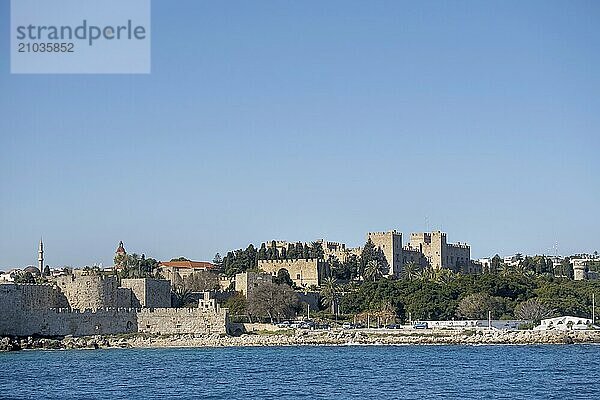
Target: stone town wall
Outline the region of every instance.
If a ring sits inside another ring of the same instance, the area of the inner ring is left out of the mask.
[[[201,308],[156,308],[154,309],[142,309],[138,311],[137,316],[138,331],[145,333],[170,334],[184,334],[188,333],[203,334],[223,334],[227,333],[227,309],[208,310]]]
[[[411,263],[421,267],[426,267],[426,260],[423,254],[418,250],[413,249],[409,246],[405,246],[402,253],[403,259],[403,264],[409,264]]]
[[[6,332],[13,328],[15,324],[15,321],[18,321],[20,313],[22,309],[22,297],[17,289],[17,285],[11,283],[9,284],[0,284],[0,332]]]
[[[115,304],[111,307],[116,308],[128,308],[132,307],[135,308],[132,290],[129,288],[118,287],[116,291],[116,295]]]
[[[288,259],[286,260],[258,260],[258,267],[259,269],[276,276],[279,270],[283,269],[287,270],[292,280],[297,286],[302,287],[319,286],[325,278],[327,274],[327,266],[324,260],[312,259]]]
[[[135,309],[109,309],[87,310],[83,311],[66,309],[48,309],[46,310],[34,310],[24,311],[16,326],[16,332],[9,332],[10,334],[20,336],[40,335],[45,336],[62,336],[71,335],[76,336],[99,335],[137,332],[137,317]],[[8,332],[0,332],[6,336]]]
[[[131,289],[132,295],[132,301],[131,306],[140,308],[142,307],[153,308],[167,308],[171,306],[171,283],[167,280],[145,279],[121,279],[121,287]]]
[[[259,273],[247,271],[235,275],[235,291],[243,294],[247,298],[252,297],[254,290],[264,283],[273,281],[273,275],[270,273]]]
[[[9,284],[2,284],[0,291],[6,299],[6,303],[2,302],[2,306],[21,309],[35,309],[58,308],[68,307],[68,303],[66,298],[58,289],[54,284],[17,284],[11,283]]]
[[[167,308],[145,309],[101,309],[84,311],[64,309],[30,310],[0,310],[1,317],[0,326],[0,336],[29,336],[33,335],[50,336],[64,336],[68,335],[79,336],[116,334],[142,332],[164,334],[200,334],[227,333],[227,309],[211,310],[192,308]]]
[[[86,275],[78,274],[80,275],[68,275],[57,278],[57,285],[66,297],[71,308],[81,310],[114,307],[117,303],[117,287],[118,285],[116,277],[112,276]]]
[[[115,334],[140,332],[159,333],[178,333],[201,334],[226,333],[228,320],[227,309],[220,309],[213,300],[201,302],[202,308],[186,309],[164,308],[145,308],[141,309],[127,308],[104,308],[88,309],[83,311],[64,308],[50,308],[56,304],[56,296],[61,293],[51,285],[0,284],[0,336],[28,336],[32,335],[53,336],[74,336]],[[122,294],[132,293],[130,289],[123,288]],[[42,307],[47,300],[47,308]]]
[[[146,294],[145,303],[142,307],[157,308],[167,308],[171,307],[171,286],[170,282],[166,280],[162,280],[146,279]]]
[[[447,244],[446,257],[446,261],[445,265],[449,268],[457,272],[462,271],[465,269],[468,269],[471,263],[470,256],[470,248],[467,244]]]

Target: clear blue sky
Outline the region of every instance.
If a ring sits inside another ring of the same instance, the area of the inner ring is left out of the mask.
[[[354,245],[363,244],[366,231],[397,229],[407,234],[428,228],[447,231],[449,240],[471,243],[473,257],[519,252],[547,253],[557,241],[560,253],[600,250],[600,158],[600,3],[596,1],[462,1],[442,2],[360,1],[153,1],[151,75],[9,75],[9,1],[3,0],[0,9],[0,269],[36,264],[38,237],[44,236],[47,264],[81,266],[98,262],[110,265],[119,240],[124,240],[127,250],[164,260],[179,255],[207,261],[216,253],[272,239],[307,240],[324,237]]]

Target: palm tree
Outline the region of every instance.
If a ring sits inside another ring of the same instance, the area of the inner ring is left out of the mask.
[[[331,277],[327,277],[324,281],[322,286],[321,291],[322,302],[325,307],[330,307],[332,314],[337,314],[338,292],[338,286],[335,278]]]
[[[447,284],[454,280],[455,276],[454,272],[448,269],[440,269],[436,271],[435,276],[435,281],[440,284]]]
[[[501,276],[507,276],[511,274],[512,270],[512,269],[509,265],[505,264],[501,264],[499,272]]]
[[[516,274],[523,276],[525,276],[528,270],[527,269],[523,263],[520,263],[513,268],[515,269],[513,269]]]
[[[374,259],[368,262],[365,267],[364,273],[364,277],[365,281],[375,281],[381,277],[382,275],[381,271],[381,267],[379,261]]]
[[[429,266],[416,273],[419,280],[424,281],[431,281],[435,280],[436,276],[436,271],[433,267]]]
[[[405,264],[402,271],[402,278],[411,281],[417,278],[419,274],[420,266],[413,262],[412,262]]]
[[[193,298],[193,293],[182,285],[177,285],[172,293],[172,303],[173,307],[177,308],[181,308],[192,302]]]

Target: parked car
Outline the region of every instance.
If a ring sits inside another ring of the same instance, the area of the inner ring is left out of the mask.
[[[283,321],[275,325],[279,328],[289,328],[291,324],[290,321]]]
[[[398,324],[394,324],[396,323],[392,324],[389,324],[384,327],[387,329],[402,329],[402,325]]]
[[[414,323],[413,325],[413,329],[428,329],[428,324],[426,322],[422,322],[420,323]]]
[[[314,329],[315,325],[314,322],[310,321],[304,321],[300,326],[301,329]]]
[[[354,324],[350,323],[344,323],[342,326],[343,329],[353,329],[355,328]]]

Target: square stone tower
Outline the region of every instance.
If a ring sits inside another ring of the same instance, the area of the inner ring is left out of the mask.
[[[468,270],[470,265],[470,246],[463,243],[447,243],[446,233],[439,231],[435,231],[430,233],[426,232],[422,233],[412,233],[410,239],[410,248],[421,252],[424,256],[429,266],[436,269],[447,268],[455,271]]]
[[[367,233],[367,240],[370,239],[375,246],[377,248],[381,249],[385,256],[389,269],[385,276],[390,277],[394,276],[397,277],[401,274],[403,266],[402,257],[402,233],[395,230],[385,232],[371,232]]]

